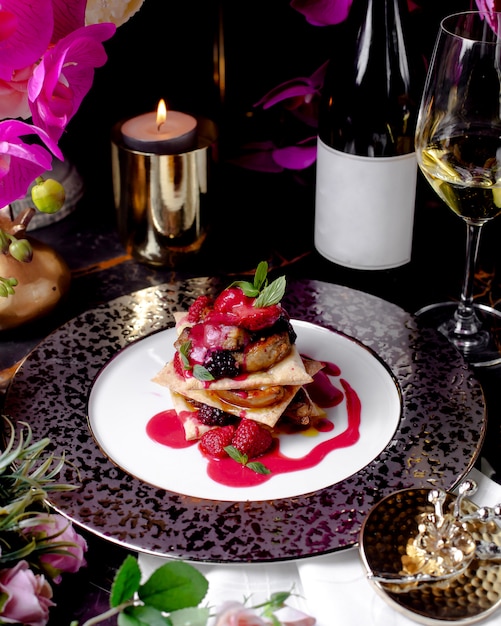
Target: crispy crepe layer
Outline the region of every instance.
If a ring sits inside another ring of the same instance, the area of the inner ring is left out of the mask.
[[[294,345],[289,355],[267,370],[246,374],[236,378],[223,378],[212,381],[201,381],[192,376],[185,378],[178,375],[172,361],[166,364],[158,374],[153,378],[153,382],[170,388],[181,393],[191,390],[216,390],[257,389],[262,387],[275,385],[290,386],[299,386],[312,382],[312,377],[306,372],[305,367],[296,347]]]

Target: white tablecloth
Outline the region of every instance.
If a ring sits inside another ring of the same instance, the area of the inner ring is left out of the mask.
[[[415,622],[403,616],[390,606],[377,594],[368,581],[356,547],[341,552],[289,562],[266,564],[194,564],[209,580],[209,591],[204,603],[215,607],[228,600],[242,601],[250,597],[250,604],[256,604],[268,598],[272,592],[293,590],[296,595],[288,603],[315,617],[319,626],[415,626]],[[501,500],[501,486],[473,468],[468,477],[476,481],[478,485],[478,491],[471,499],[479,505],[493,506]],[[161,557],[140,554],[139,561],[144,579],[164,561]],[[485,626],[499,626],[501,622],[501,610],[482,622]]]

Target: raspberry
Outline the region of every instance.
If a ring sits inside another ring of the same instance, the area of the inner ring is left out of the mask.
[[[225,426],[236,420],[234,416],[220,409],[205,404],[201,404],[198,411],[198,420],[204,424],[210,426]]]
[[[212,304],[212,300],[209,296],[203,295],[197,298],[192,304],[189,308],[187,317],[187,321],[191,323],[197,323],[203,320],[207,314],[210,310]]]
[[[232,438],[235,432],[235,428],[232,424],[226,426],[220,427],[210,430],[203,434],[200,440],[200,448],[203,453],[211,457],[222,458],[228,455],[224,449],[224,448],[231,444]]]
[[[233,378],[238,375],[239,369],[232,353],[228,350],[212,350],[205,360],[203,366],[217,379],[227,377]]]
[[[247,455],[249,459],[260,456],[270,448],[273,442],[273,438],[270,432],[251,419],[242,419],[236,430],[230,443],[243,454]]]
[[[175,351],[177,352],[174,354],[173,363],[175,372],[181,377],[184,378],[185,374],[185,373],[179,352]]]

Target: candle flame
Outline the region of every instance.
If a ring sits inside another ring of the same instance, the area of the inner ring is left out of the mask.
[[[165,99],[161,99],[158,104],[156,118],[157,130],[160,131],[161,127],[165,122],[167,117],[167,111],[166,104],[164,100]]]

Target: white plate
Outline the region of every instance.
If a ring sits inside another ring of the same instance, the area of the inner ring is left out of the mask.
[[[169,390],[151,381],[163,365],[173,357],[176,332],[173,328],[148,336],[125,348],[100,372],[91,390],[88,406],[89,425],[95,440],[111,461],[130,474],[157,487],[186,495],[223,501],[269,500],[292,497],[319,490],[336,483],[354,474],[378,456],[392,438],[400,420],[402,407],[400,390],[390,371],[373,352],[354,339],[307,322],[293,321],[298,336],[297,346],[301,354],[337,365],[340,370],[340,377],[331,377],[331,382],[342,392],[341,379],[347,381],[361,400],[361,421],[358,441],[352,445],[333,450],[316,466],[310,469],[275,475],[261,485],[243,488],[226,486],[211,479],[206,471],[207,462],[196,446],[174,449],[153,441],[146,432],[147,424],[155,415],[172,407]],[[348,428],[348,414],[345,398],[340,405],[328,410],[328,417],[334,425],[333,431],[320,433],[315,437],[285,434],[280,435],[282,454],[298,459],[322,441],[340,436]]]

